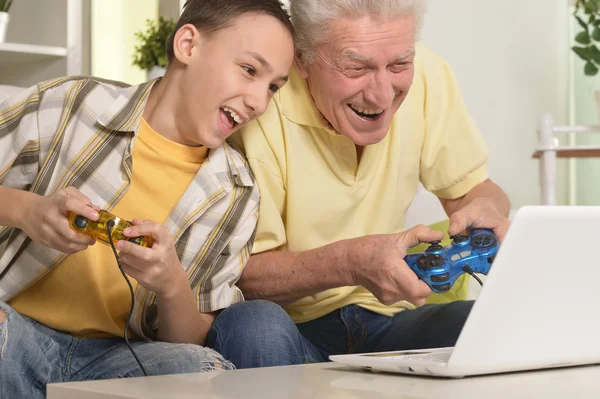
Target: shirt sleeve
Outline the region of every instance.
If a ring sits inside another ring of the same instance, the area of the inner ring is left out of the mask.
[[[234,231],[229,242],[222,251],[215,267],[216,271],[211,277],[209,285],[201,284],[194,289],[199,302],[199,311],[204,312],[210,312],[225,308],[233,304],[244,300],[243,294],[236,284],[239,279],[252,251],[258,217],[258,203],[259,199],[258,188],[254,186],[247,189],[251,189],[250,198],[248,204],[240,216],[240,222]],[[206,302],[203,298],[210,298],[210,302]]]
[[[40,167],[40,138],[38,120],[38,114],[40,103],[40,92],[37,85],[17,94],[0,103],[0,186],[21,190],[29,190],[37,177]],[[0,226],[0,257],[4,251],[8,237],[12,229],[6,226]]]
[[[457,81],[451,68],[444,60],[422,46],[418,51],[420,67],[416,67],[416,78],[423,81],[424,91],[425,137],[421,155],[420,178],[425,188],[441,198],[454,199],[465,195],[474,187],[488,178],[487,164],[489,155],[487,146],[465,106]]]

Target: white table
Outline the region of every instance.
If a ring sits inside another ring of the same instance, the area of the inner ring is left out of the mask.
[[[600,397],[600,366],[591,366],[466,378],[454,380],[375,373],[352,369],[331,363],[321,363],[308,365],[225,371],[192,374],[54,384],[47,385],[48,399],[94,399],[137,398],[143,399],[174,398],[240,398],[244,399],[293,398],[352,398],[469,399],[566,398],[571,399]]]

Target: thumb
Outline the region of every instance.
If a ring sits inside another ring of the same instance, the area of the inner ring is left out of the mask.
[[[452,214],[449,219],[449,226],[448,233],[451,237],[459,234],[465,231],[469,227],[469,223],[467,213],[463,211],[457,211]]]
[[[444,239],[444,235],[442,232],[433,230],[426,226],[422,225],[418,225],[400,234],[400,241],[402,245],[407,249],[419,244],[420,243],[436,241]]]

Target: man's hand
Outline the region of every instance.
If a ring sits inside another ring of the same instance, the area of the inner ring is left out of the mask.
[[[121,240],[116,243],[116,247],[120,252],[120,258],[125,272],[136,280],[146,289],[166,298],[176,295],[184,288],[190,289],[187,277],[178,258],[173,238],[167,228],[150,220],[142,221],[134,219],[131,227],[125,229],[123,233],[126,237],[151,236],[155,240],[151,248],[143,247],[131,242]]]
[[[428,285],[417,277],[404,260],[408,249],[422,242],[429,242],[441,240],[445,234],[420,225],[399,234],[365,236],[354,240],[350,240],[350,259],[351,271],[355,284],[363,286],[376,296],[379,301],[388,306],[402,300],[406,300],[418,306],[423,305],[428,297],[432,292]]]
[[[30,201],[24,205],[23,212],[17,227],[24,231],[34,242],[68,254],[72,254],[80,251],[95,243],[93,238],[76,232],[70,227],[66,211],[71,211],[78,215],[84,216],[90,220],[96,221],[99,216],[98,212],[99,208],[93,205],[90,199],[74,187],[68,187],[48,196],[33,195]]]
[[[510,221],[499,213],[491,199],[483,197],[479,197],[474,199],[468,204],[459,210],[453,213],[450,217],[450,224],[448,232],[450,236],[458,235],[468,229],[481,228],[485,228],[493,230],[497,237],[502,242],[510,225]]]

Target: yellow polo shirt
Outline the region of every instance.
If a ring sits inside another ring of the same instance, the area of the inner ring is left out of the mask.
[[[344,136],[327,127],[312,99],[305,81],[293,72],[289,83],[277,94],[266,112],[259,120],[248,125],[234,141],[243,146],[261,191],[260,213],[253,253],[275,250],[305,251],[341,240],[373,234],[402,232],[404,225],[405,215],[421,180],[425,188],[442,198],[458,198],[488,177],[487,167],[488,153],[487,147],[466,109],[453,73],[445,61],[422,45],[416,45],[414,83],[405,101],[395,115],[388,135],[379,143],[365,147],[359,164],[354,144]],[[414,306],[403,301],[391,306],[382,305],[372,294],[362,287],[339,287],[298,300],[286,309],[296,323],[315,319],[343,306],[354,304],[381,314],[389,315]]]

